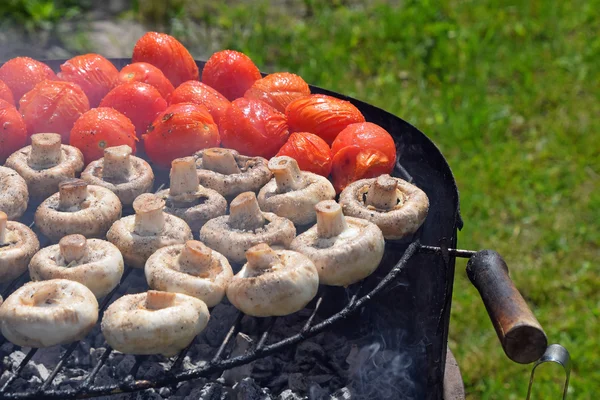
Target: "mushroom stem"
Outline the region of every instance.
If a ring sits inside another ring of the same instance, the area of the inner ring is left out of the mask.
[[[246,251],[247,264],[247,268],[255,271],[259,271],[268,269],[278,264],[282,263],[280,259],[277,255],[275,251],[269,247],[269,245],[265,243],[261,243],[252,247]]]
[[[202,164],[203,168],[220,173],[221,174],[228,175],[241,173],[233,154],[226,149],[216,148],[205,149],[202,156]]]
[[[315,207],[317,215],[317,233],[319,237],[325,238],[329,238],[337,236],[343,232],[347,227],[341,206],[333,200],[326,200],[318,203]]]
[[[373,184],[369,188],[366,197],[366,204],[382,210],[390,210],[395,207],[398,201],[397,182],[394,178],[387,174],[379,176]]]
[[[139,196],[134,201],[133,206],[135,213],[134,232],[141,236],[150,236],[159,234],[163,230],[165,223],[165,216],[163,210],[165,206],[165,201],[157,196],[155,195],[146,193]]]
[[[170,185],[169,194],[172,196],[179,196],[183,194],[188,194],[197,192],[199,188],[199,179],[196,170],[195,161],[193,157],[186,157],[173,160],[170,172]]]
[[[299,167],[296,160],[290,157],[284,156],[272,158],[268,163],[268,167],[274,175],[277,185],[278,192],[282,193],[302,189],[305,185],[300,168]]]
[[[201,242],[199,241],[191,240],[186,242],[183,249],[178,258],[179,265],[184,270],[183,272],[189,273],[199,277],[208,277],[209,275],[208,271],[212,263],[212,250]]]
[[[237,196],[230,204],[230,214],[229,223],[232,228],[243,230],[254,230],[263,227],[265,223],[265,219],[260,209],[255,192],[246,192]]]
[[[66,263],[69,264],[74,261],[80,260],[86,255],[87,251],[87,242],[86,238],[82,235],[78,234],[64,236],[59,242],[59,247],[60,253],[65,260]]]
[[[86,199],[88,195],[87,182],[80,179],[73,178],[64,181],[59,184],[59,209],[62,211],[69,211],[75,208],[79,208]]]
[[[0,246],[6,245],[7,222],[8,218],[6,213],[1,211],[0,212]]]
[[[151,310],[158,310],[162,309],[167,308],[173,305],[176,297],[176,293],[157,291],[153,290],[149,290],[147,293],[145,304],[146,309]]]
[[[33,168],[41,168],[46,169],[58,165],[60,162],[62,153],[61,148],[61,137],[59,134],[51,133],[42,133],[38,134],[31,135],[31,151],[28,160],[28,165]]]
[[[104,154],[102,176],[105,180],[109,179],[116,180],[125,180],[129,177],[131,170],[131,161],[130,157],[132,153],[132,149],[127,145],[123,145],[119,146],[109,147],[104,150]]]

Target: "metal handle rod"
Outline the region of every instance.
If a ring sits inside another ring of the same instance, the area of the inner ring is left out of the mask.
[[[551,362],[559,364],[563,367],[566,377],[564,386],[562,399],[567,400],[567,395],[571,369],[571,359],[568,350],[559,344],[551,344],[546,350],[542,357],[537,361],[535,363],[532,369],[528,389],[526,400],[530,400],[532,386],[536,369],[541,364]]]

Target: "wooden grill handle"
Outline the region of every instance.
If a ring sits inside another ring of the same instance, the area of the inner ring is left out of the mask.
[[[476,253],[472,256],[467,264],[466,272],[471,282],[478,290],[490,317],[506,355],[515,362],[525,364],[538,360],[544,353],[547,347],[547,337],[541,326],[531,311],[520,293],[510,278],[508,268],[504,260],[497,252],[490,250],[484,250]]]

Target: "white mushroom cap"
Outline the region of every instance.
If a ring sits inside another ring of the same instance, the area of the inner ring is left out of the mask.
[[[207,325],[209,318],[209,312],[206,305],[200,299],[182,294],[162,292],[150,290],[146,293],[134,294],[123,296],[110,305],[104,314],[101,326],[106,340],[111,347],[121,352],[129,354],[162,354],[166,356],[171,356],[175,355],[187,346]]]
[[[424,191],[413,185],[399,178],[392,177],[388,175],[382,175],[377,178],[359,180],[347,186],[340,195],[340,201],[345,215],[366,219],[376,224],[382,231],[386,239],[400,239],[416,232],[424,221],[428,213],[429,201]]]
[[[114,245],[106,241],[98,239],[87,239],[81,235],[70,235],[62,238],[58,245],[49,246],[39,251],[32,259],[29,265],[30,276],[32,280],[66,279],[76,281],[83,284],[89,288],[98,299],[106,295],[117,286],[123,274],[124,264],[122,255]]]
[[[267,165],[267,160],[261,157],[249,157],[241,155],[236,150],[221,148],[208,148],[195,153],[197,172],[200,184],[205,187],[215,190],[227,198],[232,198],[241,193],[250,191],[256,192],[271,179],[272,175]]]
[[[170,174],[170,188],[158,192],[157,195],[161,197],[165,200],[166,204],[165,212],[176,216],[184,220],[189,225],[193,232],[199,231],[206,222],[211,219],[225,214],[227,209],[227,202],[225,198],[215,190],[210,189],[200,186],[196,169],[194,157],[176,158],[172,163]]]
[[[94,295],[86,286],[74,281],[59,279],[45,281],[29,282],[12,293],[0,307],[0,329],[5,338],[17,345],[27,347],[46,347],[73,342],[84,338],[97,322],[98,316],[98,304]]]
[[[267,165],[275,177],[260,190],[258,199],[261,209],[289,219],[297,226],[310,224],[316,222],[316,213],[314,207],[319,201],[334,199],[336,194],[334,187],[328,179],[313,173],[301,171],[295,159],[285,156],[272,158]]]
[[[23,214],[27,208],[29,196],[26,182],[17,172],[9,168],[0,166],[0,211],[5,212],[7,215],[9,220],[18,220]]]
[[[151,166],[144,160],[138,157],[132,156],[132,150],[130,146],[126,145],[109,147],[104,150],[104,157],[91,162],[81,174],[81,178],[90,184],[104,187],[114,192],[124,206],[130,206],[133,202],[140,194],[150,192],[154,183],[154,175]]]
[[[72,234],[80,234],[88,238],[103,238],[111,225],[121,217],[122,207],[118,197],[110,190],[100,186],[88,185],[85,181],[78,179],[69,179],[60,183],[59,192],[46,199],[37,209],[34,217],[36,225],[42,233],[55,243],[65,236]]]
[[[10,281],[16,278],[27,270],[28,263],[34,255],[39,249],[40,245],[36,235],[33,231],[26,226],[20,223],[8,220],[6,213],[0,210],[0,282]]]
[[[200,239],[211,248],[226,256],[230,262],[241,263],[245,262],[245,252],[255,244],[266,243],[272,246],[279,246],[287,248],[295,236],[296,231],[292,222],[275,214],[261,211],[257,202],[256,195],[252,192],[246,192],[237,196],[230,204],[230,215],[223,216],[212,219],[206,223],[200,231]]]
[[[193,238],[192,232],[186,222],[175,216],[164,213],[165,201],[158,196],[151,194],[141,194],[133,203],[135,215],[125,217],[115,222],[107,233],[107,240],[114,244],[121,251],[126,265],[136,268],[143,268],[147,259],[158,249],[169,245],[182,244]]]
[[[195,297],[205,302],[208,307],[213,307],[221,302],[229,281],[234,274],[229,263],[225,257],[217,252],[212,250],[201,242],[197,241],[187,241],[186,243],[164,247],[156,251],[147,261],[145,267],[145,275],[149,286],[153,289],[163,291],[181,293]]]
[[[273,250],[266,244],[259,244],[249,249],[246,253],[248,261],[239,272],[231,280],[227,289],[227,296],[230,302],[237,308],[248,315],[260,317],[288,315],[304,308],[315,296],[318,290],[319,280],[318,273],[312,261],[302,254],[287,250]]]
[[[59,183],[66,179],[77,177],[84,167],[83,155],[80,150],[75,147],[67,145],[61,145],[61,135],[53,133],[40,133],[31,136],[32,144],[13,153],[7,160],[5,166],[14,169],[27,182],[29,193],[32,199],[37,201],[42,200],[57,192]]]
[[[374,224],[366,220],[352,217],[343,217],[341,206],[331,199],[320,203],[316,205],[317,217],[317,224],[302,234],[296,237],[290,246],[292,250],[302,253],[312,260],[317,268],[321,284],[335,286],[346,286],[364,279],[376,270],[383,256],[385,243],[381,230]]]

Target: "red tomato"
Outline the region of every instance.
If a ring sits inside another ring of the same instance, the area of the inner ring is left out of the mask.
[[[201,105],[190,103],[181,103],[171,105],[154,120],[143,137],[146,152],[152,161],[160,166],[168,168],[174,159],[192,155],[203,148],[218,147],[220,143],[219,130],[207,108]]]
[[[173,92],[169,100],[170,104],[182,103],[186,102],[204,105],[209,111],[217,125],[220,126],[220,121],[230,103],[226,98],[217,91],[209,86],[198,81],[188,81],[183,83],[177,88]]]
[[[89,100],[91,107],[97,107],[103,97],[112,89],[117,85],[119,72],[113,64],[101,55],[91,53],[74,57],[68,60],[60,66],[61,72],[57,73],[60,79],[78,84],[86,94]]]
[[[297,133],[292,133],[285,144],[281,148],[276,156],[288,156],[294,158],[298,163],[301,170],[312,172],[320,175],[326,177],[330,174],[332,162],[332,154],[331,150],[325,141],[316,135],[310,133],[301,132]]]
[[[124,84],[118,86],[109,92],[100,103],[100,107],[111,107],[128,117],[135,127],[138,138],[145,133],[150,123],[152,123],[158,114],[164,111],[167,107],[167,103],[162,97],[156,88],[150,85],[139,82],[133,82]]]
[[[289,104],[286,110],[286,114],[291,132],[308,132],[316,134],[323,139],[330,145],[339,133],[350,124],[360,122],[365,122],[365,118],[357,108],[349,102],[325,95],[310,95],[310,96],[298,99]]]
[[[161,70],[151,64],[143,62],[136,62],[128,65],[122,68],[119,74],[119,83],[127,83],[136,81],[148,84],[154,86],[160,93],[163,98],[167,100],[170,94],[173,92],[174,88],[173,84],[168,80]]]
[[[56,79],[56,75],[49,66],[36,60],[26,57],[18,57],[10,60],[0,67],[0,78],[10,89],[15,101],[19,101],[24,94],[33,89],[36,84],[45,80],[52,80]]]
[[[378,125],[368,122],[358,123],[349,125],[337,136],[333,143],[331,148],[333,155],[346,146],[355,145],[363,149],[373,149],[378,150],[385,154],[389,161],[392,169],[396,160],[396,150],[395,143],[391,135],[384,129]]]
[[[83,152],[85,164],[103,157],[105,148],[122,145],[129,145],[135,153],[137,138],[135,134],[135,127],[127,117],[113,108],[103,107],[99,108],[93,108],[81,116],[75,123],[71,132],[70,145],[77,147]]]
[[[64,143],[68,143],[71,130],[75,122],[83,114],[90,109],[89,105],[88,98],[79,86],[71,82],[53,81],[44,81],[39,83],[30,91],[23,96],[20,101],[20,111],[23,116],[27,126],[28,135],[30,136],[35,133],[42,133],[51,132],[60,134]]]
[[[359,179],[376,177],[382,174],[390,173],[392,170],[389,159],[383,152],[373,149],[363,149],[359,146],[351,145],[343,148],[336,153],[333,158],[331,173],[334,187],[339,194],[347,185]]]
[[[253,85],[244,95],[244,97],[257,99],[265,102],[284,114],[287,106],[293,101],[299,98],[310,96],[310,90],[308,85],[300,76],[285,72],[281,73],[274,73],[256,81]]]
[[[244,96],[244,94],[261,76],[260,72],[256,66],[249,57],[242,53],[231,50],[225,50],[213,54],[206,63],[202,72],[202,82],[212,87],[222,94],[231,101]]]
[[[148,32],[139,39],[136,43],[133,51],[132,62],[146,62],[151,64],[160,69],[175,87],[179,86],[183,82],[190,80],[198,80],[199,76],[199,71],[196,63],[191,55],[185,47],[176,39],[172,36],[162,33],[152,32]]]
[[[25,146],[27,141],[27,132],[26,125],[19,111],[11,104],[4,100],[0,99],[0,164],[3,164],[9,155]]]
[[[0,81],[0,100],[3,100],[9,103],[14,106],[15,104],[14,98],[12,92],[8,86],[1,80]]]
[[[261,156],[267,158],[272,158],[286,141],[289,133],[284,115],[262,101],[252,99],[240,98],[232,102],[221,121],[221,134],[223,147],[234,149],[245,155],[252,156]]]

